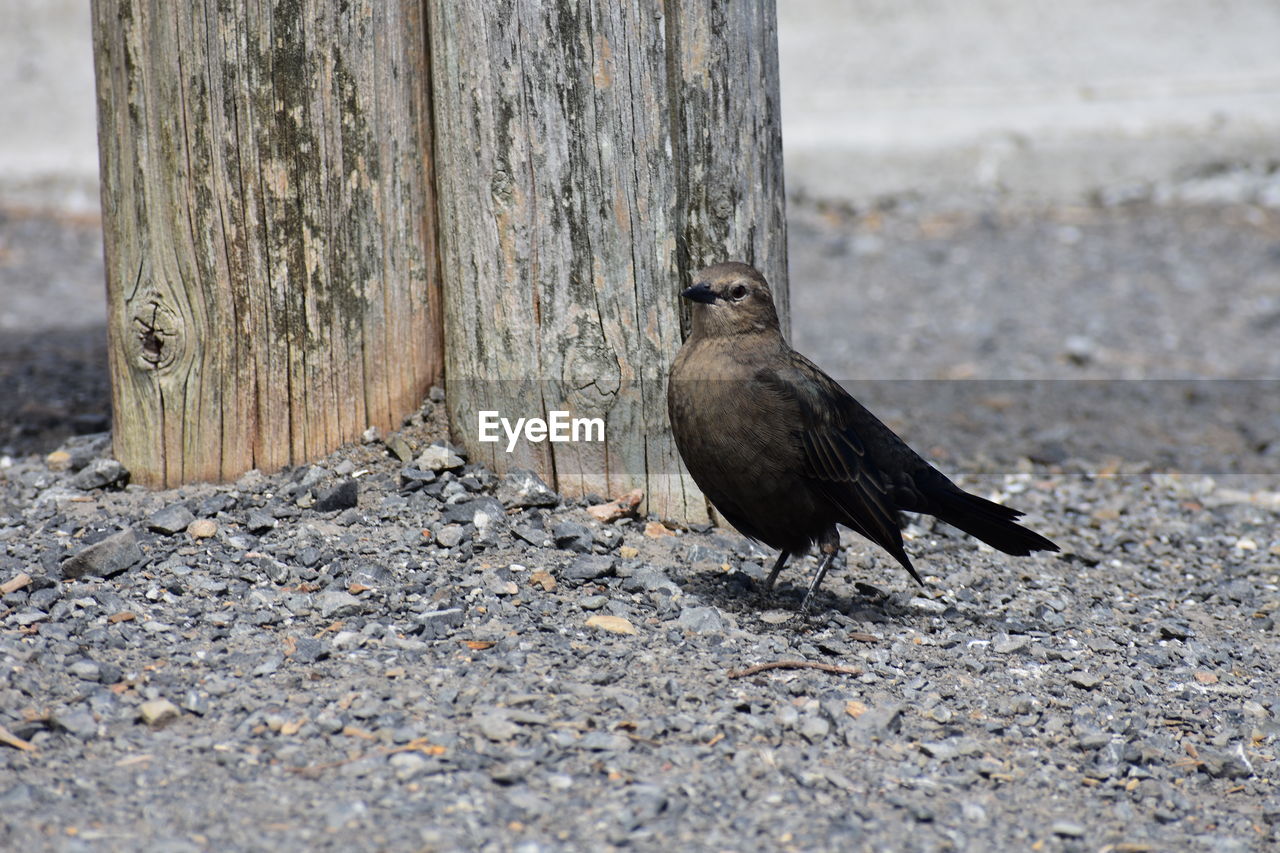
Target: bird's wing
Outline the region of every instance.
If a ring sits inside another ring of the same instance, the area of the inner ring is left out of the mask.
[[[760,368],[756,380],[775,393],[791,401],[796,415],[795,438],[803,450],[805,476],[812,479],[843,515],[842,522],[887,550],[914,574],[902,546],[898,505],[894,498],[894,482],[877,465],[860,430],[867,431],[867,418],[875,419],[842,388],[815,365],[796,352],[785,363]]]

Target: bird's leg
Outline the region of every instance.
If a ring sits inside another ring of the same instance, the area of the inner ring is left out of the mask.
[[[819,549],[822,556],[817,569],[810,583],[801,605],[801,613],[808,613],[811,599],[819,588],[839,549],[839,539],[837,531],[833,528],[821,537]]]
[[[835,551],[824,553],[817,569],[810,583],[804,598],[801,604],[801,609],[802,613],[808,613],[812,597],[818,589],[822,580],[827,572],[835,556]]]
[[[783,549],[780,553],[775,563],[765,581],[765,591],[772,591],[778,575],[784,566],[790,556],[791,552]]]

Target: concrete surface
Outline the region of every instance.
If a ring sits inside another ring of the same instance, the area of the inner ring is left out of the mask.
[[[1099,191],[1187,179],[1224,164],[1248,164],[1250,174],[1275,174],[1280,159],[1280,4],[1270,0],[1139,0],[1135,2],[1008,0],[778,0],[787,178],[790,192],[859,203],[904,194],[932,197],[993,191],[1016,200],[1076,201]],[[84,0],[2,0],[0,15],[0,204],[89,212],[97,209],[97,150],[89,13]]]
[[[94,82],[89,6],[86,0],[0,0],[0,206],[52,209],[74,212],[96,212],[99,206]]]
[[[991,190],[1030,200],[1075,201],[1108,187],[1179,180],[1223,163],[1255,163],[1254,171],[1274,171],[1280,152],[1280,4],[1267,0],[1143,0],[1139,2],[1004,0],[778,0],[785,150],[789,191],[858,202],[903,193],[931,196]]]

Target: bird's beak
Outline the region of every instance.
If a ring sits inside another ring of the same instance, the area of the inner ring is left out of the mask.
[[[715,294],[707,283],[703,282],[684,290],[681,295],[685,298],[695,302],[707,304],[713,303],[717,298]]]

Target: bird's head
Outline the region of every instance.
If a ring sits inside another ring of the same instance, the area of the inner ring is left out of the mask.
[[[693,285],[683,291],[681,295],[692,302],[693,335],[725,336],[755,332],[779,331],[779,322],[769,285],[761,273],[749,265],[737,262],[725,262],[708,267],[693,275]]]

